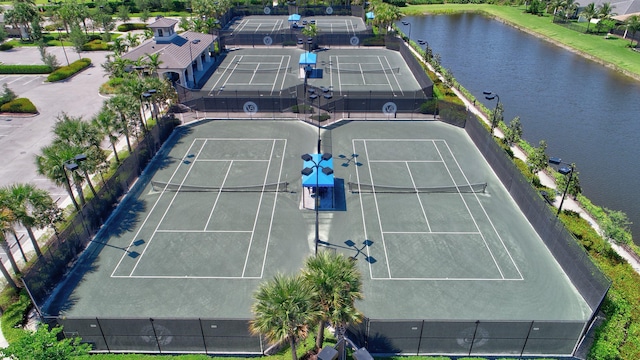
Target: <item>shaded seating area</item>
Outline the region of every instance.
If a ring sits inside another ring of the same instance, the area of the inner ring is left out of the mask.
[[[303,195],[302,208],[307,209],[324,209],[331,209],[335,208],[335,194],[334,189],[335,181],[333,171],[333,158],[329,152],[324,154],[305,154],[301,157],[303,161],[302,176]]]

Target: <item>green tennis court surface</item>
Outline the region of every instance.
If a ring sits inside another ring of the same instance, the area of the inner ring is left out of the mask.
[[[344,95],[350,91],[375,92],[381,91],[396,96],[414,96],[414,92],[420,90],[420,86],[400,54],[396,51],[375,48],[377,49],[333,49],[317,52],[317,60],[316,69],[323,69],[323,78],[308,79],[308,86],[331,88],[334,95]],[[242,49],[230,52],[202,88],[212,96],[224,94],[231,94],[235,91],[260,91],[270,95],[277,95],[290,90],[291,88],[304,82],[304,73],[299,64],[300,55],[304,53],[303,49],[283,48]]]
[[[373,122],[345,122],[322,132],[323,151],[333,153],[336,182],[336,209],[319,212],[320,251],[339,251],[356,259],[364,278],[364,300],[357,305],[371,319],[514,320],[585,320],[592,313],[463,130],[439,122],[381,121]],[[258,284],[278,273],[295,273],[314,249],[315,211],[303,209],[300,154],[315,152],[317,128],[295,121],[210,121],[181,128],[171,144],[155,158],[143,179],[97,238],[99,252],[77,282],[70,281],[67,291],[60,291],[47,311],[73,317],[210,317],[249,319],[252,295]],[[399,192],[388,192],[393,188],[405,189]]]
[[[288,21],[288,16],[266,16],[255,15],[251,16],[246,16],[240,19],[235,20],[224,29],[230,30],[234,33],[268,34],[291,31],[291,27],[294,22]],[[308,24],[315,24],[319,33],[354,33],[367,30],[365,24],[361,17],[347,16],[314,16],[310,17],[303,17],[294,23],[301,28]]]

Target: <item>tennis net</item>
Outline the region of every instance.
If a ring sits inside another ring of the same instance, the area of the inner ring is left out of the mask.
[[[382,185],[364,184],[362,183],[348,182],[349,191],[353,193],[484,193],[488,183],[476,183],[472,184],[448,186],[434,187],[403,187]]]
[[[220,66],[217,70],[220,71],[227,71],[246,73],[270,73],[287,72],[292,68],[288,67],[264,68],[260,67],[248,68],[242,68],[233,66],[225,67]]]
[[[212,186],[190,185],[170,183],[151,180],[151,184],[154,191],[166,191],[189,192],[287,192],[289,183],[285,182],[257,185],[221,187],[217,186]]]
[[[373,73],[386,74],[391,73],[400,74],[400,67],[391,68],[371,69],[353,69],[341,68],[343,67],[338,68],[327,66],[324,71],[330,72],[351,73],[357,73],[355,74],[364,73]]]

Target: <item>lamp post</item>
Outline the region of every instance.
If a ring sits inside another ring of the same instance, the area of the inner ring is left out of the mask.
[[[431,52],[429,45],[427,41],[423,39],[418,39],[417,41],[419,45],[424,46],[425,46],[425,60],[429,63],[431,58],[430,54],[430,50]]]
[[[575,168],[574,164],[564,162],[559,158],[555,157],[551,157],[548,161],[552,164],[557,165],[569,165],[569,167],[565,166],[558,167],[558,172],[564,176],[569,175],[569,178],[563,192],[562,198],[556,214],[557,218],[561,212],[563,204],[574,174]]]
[[[406,26],[409,26],[408,41],[409,45],[410,44],[411,38],[411,23],[407,21],[402,21],[401,23]]]
[[[319,238],[319,207],[320,203],[319,188],[319,173],[320,169],[326,175],[331,175],[334,171],[329,167],[324,167],[321,165],[323,161],[327,161],[332,158],[332,154],[328,153],[321,154],[320,160],[316,163],[313,157],[309,154],[303,154],[301,157],[302,160],[306,162],[311,162],[315,165],[308,167],[306,167],[301,171],[302,175],[308,176],[312,174],[315,168],[316,176],[315,205],[315,238],[314,242],[315,248],[314,255],[317,255],[318,250]]]
[[[63,173],[71,191],[71,181],[66,171],[74,172],[79,169],[78,163],[86,160],[86,155],[80,154],[75,156],[73,160],[68,160],[63,163]],[[71,192],[71,199],[77,211],[81,211],[80,207],[75,198],[72,190]],[[83,206],[84,204],[84,198],[82,192],[82,188],[77,189],[80,198]]]
[[[60,41],[67,64],[68,67],[70,63],[69,62],[65,47],[64,46],[63,42],[61,38],[61,30],[63,30],[63,28],[59,27],[57,29],[59,37],[58,38],[59,42]]]
[[[484,96],[485,94],[485,99],[490,100],[498,99],[497,100],[497,101],[495,109],[493,113],[491,124],[491,132],[493,135],[493,130],[495,129],[496,117],[497,112],[500,101],[499,95],[490,91],[483,91]]]
[[[312,113],[311,114],[311,118],[313,115],[313,100],[318,99],[318,129],[317,148],[317,152],[320,153],[321,151],[321,135],[320,130],[321,126],[320,121],[320,108],[319,110],[320,104],[319,95],[315,92],[318,92],[314,89],[312,93],[308,96],[311,101],[311,109]]]

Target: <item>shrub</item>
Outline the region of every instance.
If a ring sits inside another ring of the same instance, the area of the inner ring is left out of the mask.
[[[34,114],[38,112],[35,106],[29,99],[25,98],[18,98],[8,102],[0,107],[0,111],[4,112],[15,113],[25,113]]]
[[[109,50],[111,46],[107,43],[99,39],[97,39],[89,42],[83,45],[82,49],[84,50],[82,51],[100,51]]]
[[[147,28],[147,24],[143,23],[125,23],[123,24],[122,24],[117,27],[117,31],[122,32],[126,32],[134,30],[143,30]]]
[[[1,323],[3,335],[9,343],[15,341],[21,337],[24,336],[25,332],[19,328],[24,323],[27,312],[31,305],[28,295],[24,291],[20,293],[18,301],[8,306],[5,312],[3,313]]]
[[[47,81],[52,82],[63,80],[73,75],[89,66],[91,64],[91,60],[87,58],[83,58],[72,63],[68,66],[61,67],[52,73],[48,76]]]
[[[0,51],[6,51],[12,49],[14,46],[12,44],[6,43],[2,43],[4,44],[0,44]]]
[[[0,64],[0,74],[47,74],[52,72],[51,66],[43,65],[20,65],[14,64],[10,65]]]

